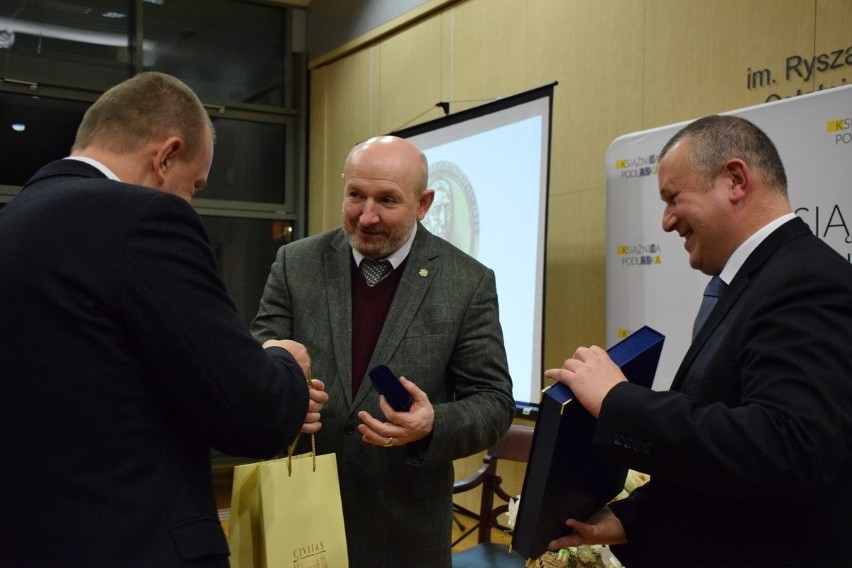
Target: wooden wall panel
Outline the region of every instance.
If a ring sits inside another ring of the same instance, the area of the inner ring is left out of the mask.
[[[555,80],[560,83],[555,89],[552,145],[551,194],[602,189],[605,183],[603,157],[612,139],[621,134],[642,128],[642,102],[643,58],[642,3],[629,0],[582,0],[573,2],[573,9],[567,11],[562,0],[536,0],[529,3],[529,26],[537,32],[530,35],[528,69],[536,69],[528,84],[535,85]],[[596,207],[602,207],[604,203],[602,194]]]
[[[442,62],[444,57],[442,35],[442,18],[431,18],[404,34],[395,35],[380,45],[381,63],[379,70],[379,88],[378,97],[379,129],[376,134],[385,133],[440,117],[444,113],[434,105],[443,100],[442,79]]]
[[[527,3],[513,0],[465,1],[451,10],[448,16],[451,20],[450,49],[449,55],[451,68],[449,91],[452,111],[456,112],[526,90],[531,87],[524,80],[526,60],[524,54],[528,29],[526,22]]]
[[[815,46],[813,51],[806,51],[799,54],[786,54],[786,56],[799,55],[803,57],[827,54],[828,68],[825,72],[816,71],[810,90],[818,89],[821,85],[824,89],[852,82],[852,0],[816,0],[816,17]],[[837,54],[838,50],[842,50],[842,54]]]
[[[342,173],[346,157],[353,146],[378,131],[378,102],[377,98],[379,79],[378,67],[380,55],[377,46],[353,54],[328,66],[325,83],[326,92],[324,128],[325,154],[322,158],[325,170],[323,178],[324,187],[323,191],[327,196],[323,203],[322,226],[311,226],[312,234],[341,225],[342,189]]]
[[[308,178],[307,213],[308,218],[307,234],[315,233],[326,226],[327,202],[331,196],[326,189],[328,187],[327,148],[329,137],[325,135],[319,136],[311,133],[308,137],[308,162],[307,166]],[[309,98],[310,102],[309,127],[312,133],[326,132],[328,128],[326,106],[329,90],[327,86],[329,67],[316,68],[311,74]]]
[[[375,134],[381,134],[437,118],[443,115],[442,110],[434,105],[442,100],[442,70],[443,50],[441,18],[431,18],[405,34],[396,35],[381,43],[381,64],[379,68],[379,89],[378,100],[379,128]]]
[[[815,0],[718,0],[696,1],[670,0],[647,0],[646,5],[645,32],[645,124],[647,128],[762,103],[768,93],[766,89],[747,89],[747,77],[750,71],[774,66],[777,60],[792,51],[811,52],[814,44],[814,22]]]

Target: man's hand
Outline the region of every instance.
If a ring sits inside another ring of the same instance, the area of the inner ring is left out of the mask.
[[[587,522],[583,523],[573,519],[568,519],[565,524],[573,529],[572,533],[550,542],[548,546],[549,550],[557,550],[561,548],[573,547],[585,544],[623,544],[627,542],[623,526],[611,509],[605,507],[589,518]]]
[[[324,383],[316,378],[309,381],[310,385],[309,392],[309,402],[308,411],[301,432],[307,434],[314,434],[322,427],[321,420],[321,409],[327,401],[330,396],[324,390]]]
[[[596,418],[599,416],[603,399],[616,384],[627,380],[619,368],[610,358],[604,349],[596,346],[578,348],[575,352],[573,358],[565,360],[561,369],[551,369],[544,372],[545,376],[556,380],[568,386],[586,410]]]
[[[294,358],[307,379],[309,387],[309,403],[307,412],[301,432],[308,434],[316,433],[321,427],[321,420],[320,411],[328,399],[328,395],[324,390],[324,383],[320,380],[311,378],[311,364],[310,357],[304,345],[292,340],[282,340],[270,339],[261,344],[264,349],[271,347],[279,347],[288,351]]]
[[[434,425],[434,410],[425,392],[404,377],[400,377],[400,382],[412,398],[411,408],[406,412],[397,412],[389,405],[383,396],[380,397],[380,407],[388,422],[383,422],[375,418],[365,411],[361,411],[357,414],[362,421],[358,428],[364,442],[375,445],[387,447],[403,445],[422,439],[432,432]]]

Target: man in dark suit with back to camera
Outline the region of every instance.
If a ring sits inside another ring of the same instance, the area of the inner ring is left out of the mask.
[[[845,566],[851,563],[848,542],[852,524],[852,327],[852,265],[814,235],[790,209],[784,168],[772,141],[751,122],[732,116],[709,116],[687,125],[664,146],[659,159],[659,189],[664,204],[663,229],[683,236],[691,267],[714,277],[718,299],[707,319],[696,324],[696,334],[668,392],[656,392],[628,383],[600,347],[580,348],[561,367],[544,373],[568,385],[598,421],[594,445],[603,458],[650,474],[651,480],[627,499],[602,510],[586,523],[567,521],[576,532],[552,543],[553,547],[589,542],[625,544],[630,567],[788,567]]]
[[[310,351],[316,375],[325,381],[330,398],[323,414],[323,430],[317,435],[317,451],[337,454],[351,568],[449,567],[452,514],[453,459],[476,453],[494,444],[509,428],[515,409],[499,319],[494,272],[424,228],[421,223],[433,200],[433,191],[427,188],[428,170],[425,156],[410,141],[384,135],[357,145],[347,157],[343,177],[343,227],[289,244],[278,250],[252,331],[260,339],[287,337],[304,343]],[[388,365],[414,400],[410,412],[395,412],[374,390],[366,373],[379,363]],[[364,262],[388,259],[390,272],[375,284],[364,275]]]
[[[232,455],[269,457],[283,451],[300,430],[313,433],[320,428],[319,412],[327,397],[319,380],[308,387],[311,360],[302,344],[271,339],[262,350],[241,322],[217,273],[205,228],[188,201],[205,185],[213,154],[213,128],[199,99],[185,84],[166,74],[142,73],[108,90],[86,111],[69,158],[44,166],[0,213],[0,454],[0,565],[7,567],[228,567],[228,548],[218,517],[212,488],[210,446]]]

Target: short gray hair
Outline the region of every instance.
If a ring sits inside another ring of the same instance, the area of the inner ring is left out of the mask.
[[[746,119],[733,116],[711,115],[694,121],[676,133],[664,146],[659,157],[660,161],[680,141],[687,140],[690,144],[690,158],[696,168],[709,182],[718,175],[725,162],[732,158],[739,158],[746,162],[750,167],[759,171],[768,185],[787,196],[787,181],[785,169],[775,146],[765,132]]]

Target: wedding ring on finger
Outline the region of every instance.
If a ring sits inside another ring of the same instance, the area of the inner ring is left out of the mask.
[[[396,440],[395,437],[389,437],[387,442],[384,445],[384,447],[390,447],[394,446]]]

